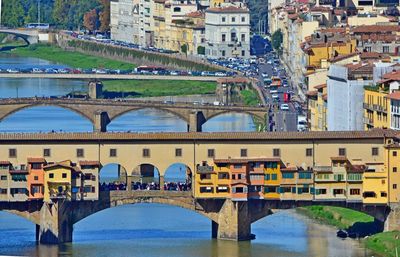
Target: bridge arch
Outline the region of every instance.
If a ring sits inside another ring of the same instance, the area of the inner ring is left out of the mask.
[[[118,163],[108,163],[101,167],[99,171],[99,181],[101,185],[101,191],[105,191],[112,190],[108,185],[113,184],[120,184],[118,183],[126,184],[127,182],[127,172],[125,168],[125,167]]]
[[[28,45],[38,43],[39,39],[38,34],[38,32],[33,30],[24,30],[26,31],[21,30],[3,29],[2,30],[1,28],[0,33],[14,35],[24,40]]]
[[[143,110],[152,110],[161,111],[167,113],[172,114],[187,123],[189,123],[189,119],[184,113],[174,110],[176,109],[172,109],[165,107],[134,107],[127,109],[118,113],[110,118],[111,122],[121,117],[122,116],[127,114],[130,113]]]
[[[54,104],[32,103],[34,104],[26,104],[17,107],[13,106],[6,110],[0,114],[0,122],[1,122],[10,117],[14,114],[20,111],[35,108],[44,106],[45,107],[55,107],[63,109],[75,113],[87,120],[94,124],[94,117],[93,117],[80,108],[75,108],[69,105],[55,104]]]
[[[192,184],[193,176],[193,172],[189,165],[188,165],[184,163],[179,162],[172,164],[165,170],[164,177],[164,181],[168,183],[171,183],[171,188],[167,188],[167,190],[184,191],[190,191]],[[178,185],[176,184],[180,183],[182,186],[180,189]]]
[[[260,117],[256,116],[250,112],[242,111],[238,111],[224,110],[219,112],[206,116],[206,122],[202,126],[202,130],[206,132],[213,132],[248,131],[255,131],[256,124],[256,120],[264,122]],[[218,126],[218,128],[214,129],[215,126],[212,125],[213,122],[221,122],[226,123],[227,127]],[[237,115],[245,115],[241,118]],[[240,124],[242,126],[237,128]],[[234,120],[230,119],[234,117]]]

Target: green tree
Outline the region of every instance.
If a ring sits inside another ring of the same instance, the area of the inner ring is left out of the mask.
[[[280,52],[281,50],[282,45],[283,41],[283,35],[280,29],[278,29],[278,30],[274,32],[271,38],[272,43],[271,41],[272,46],[276,51]]]
[[[187,54],[188,49],[188,45],[186,44],[185,44],[181,46],[181,52]]]
[[[2,15],[2,25],[8,26],[11,27],[21,27],[26,22],[24,21],[25,13],[22,4],[20,1],[10,0],[4,0],[3,2]]]
[[[200,55],[205,55],[205,47],[203,46],[198,46],[197,49],[197,53]]]
[[[67,24],[68,20],[70,7],[70,2],[72,1],[64,0],[55,0],[53,8],[52,16],[56,26],[59,27],[63,27]]]
[[[100,24],[101,24],[99,29],[101,32],[105,32],[110,30],[110,26],[109,28],[110,22],[110,0],[101,0],[102,9],[99,15]]]

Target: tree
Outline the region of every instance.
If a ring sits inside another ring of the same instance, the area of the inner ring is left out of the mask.
[[[283,40],[283,35],[280,29],[278,29],[278,30],[274,32],[271,38],[272,43],[271,41],[272,46],[276,51],[280,52],[282,46]]]
[[[205,47],[203,46],[198,46],[197,49],[197,54],[201,55],[205,55]]]
[[[181,52],[182,52],[186,54],[187,54],[188,49],[188,45],[187,44],[183,44],[181,47]]]
[[[55,0],[53,8],[53,12],[52,14],[54,21],[56,24],[56,26],[63,27],[62,25],[63,25],[67,24],[69,13],[70,5],[68,0]]]
[[[84,19],[84,26],[91,32],[97,30],[98,26],[97,27],[98,21],[98,16],[97,11],[96,9],[92,9],[92,10],[86,13],[85,12]]]
[[[110,0],[101,0],[102,7],[102,11],[101,11],[99,16],[100,24],[101,24],[99,29],[102,33],[103,32],[109,31],[110,27],[109,28],[110,22]]]
[[[10,0],[5,0],[7,1],[3,1],[2,16],[2,25],[8,26],[11,27],[18,27],[23,26],[25,22],[24,18],[25,14],[23,7],[20,1]]]

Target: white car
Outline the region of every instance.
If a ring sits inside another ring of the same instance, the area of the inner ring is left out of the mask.
[[[280,109],[283,110],[289,110],[289,105],[287,104],[281,104]]]
[[[279,99],[279,95],[277,94],[273,94],[272,97],[274,99]]]

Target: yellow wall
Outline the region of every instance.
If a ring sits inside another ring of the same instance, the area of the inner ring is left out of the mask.
[[[58,187],[61,186],[64,190],[69,191],[69,197],[71,197],[71,170],[67,168],[61,167],[57,167],[45,169],[45,186],[44,201],[49,202],[51,201],[50,197],[52,192],[58,192]],[[67,174],[66,178],[62,178],[62,174]],[[54,174],[54,178],[50,178],[50,174]]]
[[[380,91],[382,90],[376,91],[365,89],[364,98],[364,117],[365,131],[374,128],[390,128],[390,99],[386,98],[388,92]]]

